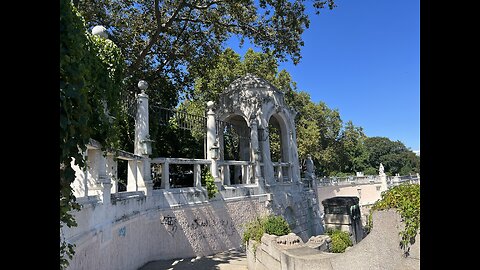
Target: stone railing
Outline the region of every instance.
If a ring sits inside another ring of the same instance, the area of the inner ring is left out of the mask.
[[[104,203],[109,203],[111,199],[119,197],[137,196],[142,193],[144,196],[150,186],[151,182],[150,178],[145,177],[146,166],[149,166],[148,159],[122,150],[112,150],[104,152],[98,142],[91,139],[84,154],[86,161],[87,168],[82,171],[72,160],[72,168],[75,170],[76,178],[72,185],[73,192],[79,203],[83,203],[97,201]],[[127,184],[124,191],[120,191],[118,173],[118,160],[123,160],[127,161]]]
[[[317,185],[322,186],[344,185],[361,184],[381,183],[381,180],[380,176],[350,176],[348,177],[328,177],[318,178],[315,180]]]
[[[420,184],[420,175],[418,174],[414,175],[400,176],[399,175],[388,177],[387,178],[387,183],[389,188],[395,186],[405,183],[416,184]]]
[[[219,175],[223,185],[227,185],[228,186],[232,185],[245,184],[251,184],[254,182],[253,171],[254,173],[253,167],[254,163],[250,161],[221,160],[220,159],[217,163],[219,170]],[[231,177],[232,172],[234,176],[234,183],[231,182]],[[233,173],[231,169],[230,171],[230,166],[233,166]]]
[[[289,162],[284,162],[278,161],[280,162],[272,162],[272,163],[274,170],[274,177],[276,181],[277,182],[281,183],[286,182],[290,182],[290,179],[292,179],[291,174],[291,170],[292,164]]]
[[[210,165],[212,160],[200,159],[176,158],[155,158],[151,160],[151,164],[161,164],[161,184],[160,188],[165,189],[171,189],[170,164],[193,165],[193,187],[201,187],[201,165]]]

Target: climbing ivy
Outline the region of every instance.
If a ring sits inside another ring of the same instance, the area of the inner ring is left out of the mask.
[[[83,19],[70,0],[60,0],[60,89],[59,93],[60,131],[59,159],[60,163],[60,231],[64,226],[71,227],[78,225],[72,215],[72,211],[81,209],[70,187],[75,178],[75,173],[71,166],[72,160],[83,169],[85,165],[83,154],[87,144],[91,138],[100,142],[104,148],[117,148],[119,124],[126,117],[121,107],[121,94],[123,71],[125,67],[125,61],[120,51],[113,42],[88,33]],[[74,245],[65,242],[62,235],[60,242],[60,265],[62,269],[68,266],[68,261],[74,254]]]
[[[373,226],[372,215],[375,210],[380,210],[394,208],[399,212],[405,225],[404,230],[399,233],[401,237],[400,247],[404,250],[404,255],[409,256],[410,245],[414,243],[418,231],[420,227],[420,186],[417,184],[403,184],[394,187],[386,191],[382,192],[382,198],[372,206],[368,220],[368,224],[370,228]]]

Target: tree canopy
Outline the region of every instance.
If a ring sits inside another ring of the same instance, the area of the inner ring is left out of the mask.
[[[220,93],[235,79],[251,73],[270,81],[274,86],[285,93],[286,102],[298,112],[295,120],[299,158],[303,161],[309,153],[316,165],[317,176],[350,175],[360,172],[367,174],[377,174],[380,161],[384,164],[386,173],[391,174],[399,173],[403,175],[418,172],[419,168],[419,157],[409,150],[400,141],[392,142],[387,138],[367,137],[363,131],[363,127],[355,126],[351,120],[343,124],[339,110],[330,108],[323,102],[314,103],[307,92],[299,91],[290,74],[285,70],[278,71],[278,61],[272,53],[266,53],[256,52],[249,48],[243,57],[228,47],[212,61],[212,67],[199,73],[192,73],[195,78],[194,90],[192,99],[183,103],[181,107],[194,114],[204,114],[206,102],[210,100],[217,101]],[[272,161],[276,161],[280,158],[279,149],[280,139],[273,127],[269,134]],[[199,137],[197,141],[199,145],[204,142]]]
[[[126,89],[130,92],[135,92],[138,80],[143,79],[149,82],[150,90],[155,89],[157,93],[148,93],[152,101],[158,102],[165,106],[175,106],[180,95],[188,95],[193,89],[194,76],[190,76],[191,73],[198,73],[211,67],[212,61],[223,49],[226,41],[233,36],[239,37],[241,44],[247,39],[267,53],[282,61],[290,59],[296,64],[301,60],[301,48],[304,44],[302,34],[309,26],[310,22],[306,10],[306,2],[310,2],[317,13],[323,8],[333,9],[335,5],[333,0],[315,0],[311,1],[301,0],[262,0],[258,1],[248,0],[169,0],[165,1],[151,0],[78,0],[74,2],[85,19],[89,29],[96,25],[102,25],[107,28],[111,39],[121,50],[126,60],[127,68]]]
[[[375,168],[378,168],[380,163],[382,163],[387,174],[393,175],[397,174],[404,175],[411,173],[420,173],[420,157],[410,150],[400,141],[392,141],[386,137],[370,137],[365,139],[365,147],[368,154],[368,166]]]

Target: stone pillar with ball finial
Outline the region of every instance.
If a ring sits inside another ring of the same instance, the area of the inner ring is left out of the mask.
[[[149,131],[149,98],[145,91],[148,87],[148,83],[144,80],[140,80],[137,85],[141,92],[136,95],[137,101],[137,106],[135,124],[135,131],[134,154],[142,157],[142,159],[137,161],[137,170],[136,174],[138,190],[141,191],[145,191],[149,195],[153,190],[153,183],[151,179],[151,168],[149,155],[152,153],[151,144],[153,142],[150,138]]]

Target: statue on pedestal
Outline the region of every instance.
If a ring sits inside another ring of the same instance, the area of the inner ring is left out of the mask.
[[[386,176],[385,172],[384,171],[384,167],[382,163],[380,163],[379,172],[379,176]]]

